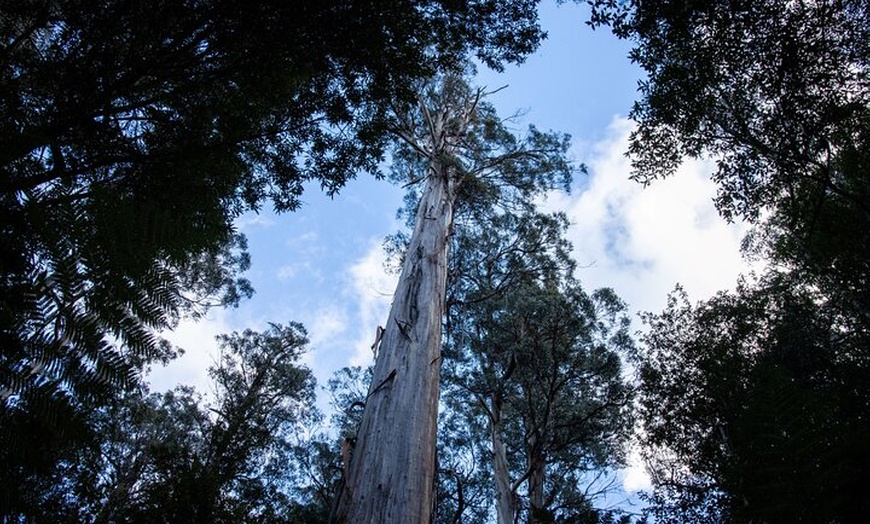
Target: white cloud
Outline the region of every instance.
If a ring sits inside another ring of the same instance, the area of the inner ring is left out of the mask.
[[[184,354],[171,362],[166,366],[155,366],[146,378],[152,391],[160,392],[172,389],[178,385],[192,385],[201,393],[209,393],[211,389],[207,368],[217,361],[219,353],[218,345],[215,339],[217,335],[231,332],[233,328],[228,324],[226,310],[214,309],[204,318],[198,321],[189,320],[181,321],[174,331],[163,333],[163,336],[184,350]]]
[[[284,283],[296,279],[297,283],[303,280],[312,283],[323,283],[325,279],[324,272],[318,264],[323,262],[323,260],[313,261],[307,258],[306,260],[294,262],[282,265],[277,268],[274,273],[274,278],[278,281]],[[306,254],[304,253],[299,256],[305,257],[309,257],[310,253]]]
[[[302,363],[308,366],[321,381],[328,378],[334,370],[329,363],[320,363],[325,355],[341,350],[341,337],[347,331],[348,321],[348,315],[346,309],[341,307],[339,303],[332,302],[326,305],[315,312],[312,319],[306,321],[306,329],[309,335],[309,350],[302,356]]]
[[[387,319],[392,299],[398,280],[398,275],[389,273],[385,270],[384,265],[386,254],[383,250],[381,240],[371,242],[370,248],[361,259],[351,266],[348,272],[351,283],[351,290],[354,300],[358,305],[358,335],[353,345],[354,353],[350,360],[351,365],[366,365],[372,362],[372,355],[371,347],[375,337],[377,326],[383,326]]]
[[[319,233],[312,230],[287,239],[285,244],[294,251],[295,256],[313,256],[321,254],[326,251],[326,247],[322,245]]]
[[[323,271],[315,266],[311,261],[305,261],[286,264],[280,266],[275,273],[275,277],[278,281],[283,282],[295,279],[298,277],[314,282],[323,282],[324,278]]]
[[[667,293],[680,282],[694,300],[706,298],[719,290],[733,288],[739,274],[749,268],[739,253],[740,240],[746,229],[744,225],[727,223],[719,217],[712,202],[716,190],[709,178],[713,166],[702,161],[686,161],[672,178],[655,181],[647,188],[629,179],[630,168],[628,159],[624,156],[632,122],[617,117],[609,128],[608,138],[591,148],[588,187],[577,195],[554,194],[548,199],[547,208],[565,210],[572,224],[569,234],[580,269],[578,275],[588,288],[613,287],[633,311],[659,311],[664,307]]]
[[[259,213],[250,211],[235,220],[235,225],[241,230],[246,230],[255,227],[260,227],[267,228],[275,225],[274,215],[267,213]]]
[[[740,274],[752,269],[739,253],[740,241],[746,230],[746,225],[727,223],[719,217],[713,203],[716,188],[709,178],[713,165],[699,161],[686,161],[674,176],[664,180],[658,180],[646,187],[629,179],[630,165],[624,154],[633,124],[626,119],[615,118],[608,131],[608,138],[588,149],[589,178],[585,190],[573,195],[551,194],[545,205],[546,209],[566,211],[571,224],[568,236],[574,247],[574,256],[580,268],[577,274],[587,288],[612,287],[629,305],[630,311],[660,311],[665,307],[667,294],[679,282],[693,300],[702,300],[723,289],[733,289]],[[630,454],[628,467],[622,471],[623,489],[629,493],[650,488],[651,482],[636,448]],[[640,322],[635,320],[635,328],[641,329]]]
[[[347,322],[347,315],[345,311],[334,304],[318,311],[315,315],[314,321],[309,329],[308,328],[310,343],[316,346],[341,334],[346,330]]]
[[[290,264],[279,267],[277,274],[278,280],[283,281],[289,280],[293,278],[297,275],[299,266],[298,264]]]

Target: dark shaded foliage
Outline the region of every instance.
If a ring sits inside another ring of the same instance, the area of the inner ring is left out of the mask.
[[[635,43],[631,56],[648,74],[632,114],[639,123],[629,145],[637,180],[645,183],[673,173],[684,156],[710,155],[719,165],[713,177],[718,186],[717,206],[725,219],[745,219],[756,226],[745,242],[746,254],[764,259],[770,267],[756,284],[744,284],[733,294],[721,294],[695,308],[676,299],[662,315],[652,316],[645,373],[646,423],[652,425],[649,444],[664,447],[653,452],[658,473],[654,512],[669,521],[750,522],[858,522],[867,509],[855,494],[867,477],[867,363],[870,344],[870,207],[867,151],[870,126],[870,4],[862,0],[786,1],[782,0],[693,2],[680,0],[660,2],[593,0],[592,25],[610,24],[616,34]]]
[[[376,172],[387,140],[387,113],[412,99],[416,85],[437,70],[451,67],[473,53],[492,66],[523,59],[541,39],[534,2],[395,0],[373,3],[354,0],[316,1],[160,0],[148,3],[123,0],[24,0],[0,2],[0,243],[3,247],[0,274],[0,439],[6,451],[1,469],[25,468],[33,474],[87,440],[87,414],[140,385],[142,366],[171,358],[174,352],[154,334],[186,315],[196,315],[213,305],[233,305],[253,292],[241,273],[250,265],[243,238],[234,231],[233,219],[268,202],[278,211],[295,210],[305,182],[319,183],[330,195],[360,171]]]
[[[303,327],[292,323],[286,327],[274,325],[261,334],[250,331],[221,336],[222,358],[210,371],[215,384],[215,399],[207,404],[191,387],[180,387],[167,393],[146,395],[130,394],[92,413],[90,422],[97,429],[85,444],[66,454],[43,475],[28,475],[20,470],[3,472],[4,500],[2,519],[17,522],[77,522],[114,523],[183,522],[201,523],[294,522],[298,512],[309,511],[295,499],[293,488],[286,483],[295,430],[318,415],[314,407],[314,382],[309,370],[297,365],[307,341]]]
[[[629,146],[637,179],[645,183],[672,174],[684,156],[712,155],[719,165],[713,177],[718,186],[717,206],[724,217],[747,219],[759,227],[747,245],[748,252],[801,272],[810,285],[817,286],[851,311],[858,331],[868,333],[867,314],[870,303],[870,242],[866,233],[870,225],[870,181],[867,170],[870,132],[870,4],[862,0],[805,2],[788,2],[783,0],[692,2],[685,1],[643,2],[606,0],[593,2],[593,24],[610,23],[617,35],[636,42],[631,56],[648,74],[631,115],[639,122]]]
[[[712,522],[861,522],[869,509],[863,494],[870,469],[870,410],[870,398],[866,386],[870,371],[865,359],[866,343],[852,339],[839,322],[838,314],[821,301],[819,295],[795,287],[787,275],[771,275],[756,285],[743,284],[735,293],[722,293],[693,307],[682,292],[675,292],[663,314],[646,316],[650,328],[639,363],[642,381],[640,408],[646,452],[654,473],[653,514],[664,522],[681,522],[688,518]]]

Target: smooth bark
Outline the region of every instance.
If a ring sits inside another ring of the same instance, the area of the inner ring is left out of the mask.
[[[516,513],[516,497],[511,485],[510,473],[507,461],[506,446],[503,437],[501,400],[498,394],[494,394],[489,412],[490,418],[490,426],[496,494],[496,511],[498,524],[514,524]]]
[[[541,520],[541,513],[547,509],[548,504],[545,498],[545,494],[544,490],[546,459],[540,435],[537,429],[532,431],[527,443],[527,463],[529,508],[528,521],[529,524],[538,524]]]

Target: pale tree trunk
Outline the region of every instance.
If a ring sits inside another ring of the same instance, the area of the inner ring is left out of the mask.
[[[429,523],[434,501],[435,447],[440,365],[441,334],[447,269],[448,237],[453,214],[453,198],[447,178],[431,176],[428,181],[418,211],[417,222],[407,254],[379,351],[372,381],[348,474],[336,514],[335,522],[359,524],[402,523]]]
[[[530,506],[528,520],[529,524],[537,524],[539,521],[538,516],[538,512],[545,509],[547,505],[544,494],[545,468],[545,461],[542,450],[539,435],[533,434],[530,442],[528,456],[528,488],[529,502]]]
[[[494,473],[496,490],[496,511],[498,524],[514,524],[516,512],[516,498],[512,486],[507,461],[506,447],[503,436],[501,401],[498,395],[494,394],[492,400],[492,404],[489,411]]]
[[[432,519],[434,504],[436,425],[438,408],[442,323],[444,314],[449,241],[458,181],[455,162],[451,161],[453,136],[444,128],[449,118],[459,117],[462,131],[471,119],[473,107],[464,107],[465,114],[455,115],[442,111],[432,115],[423,107],[430,130],[426,146],[413,145],[428,155],[429,171],[417,213],[415,225],[378,353],[373,376],[348,473],[333,516],[333,522],[344,524],[428,524]]]

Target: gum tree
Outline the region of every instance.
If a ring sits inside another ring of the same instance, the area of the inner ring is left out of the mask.
[[[402,269],[391,310],[380,341],[372,380],[348,474],[333,517],[335,522],[360,523],[393,522],[429,522],[434,508],[435,450],[441,359],[442,325],[444,319],[449,247],[456,208],[477,198],[494,199],[514,197],[517,202],[527,201],[538,192],[569,183],[573,168],[564,156],[568,145],[567,137],[542,133],[531,127],[522,139],[509,132],[491,107],[482,100],[483,91],[471,88],[461,77],[447,73],[420,90],[418,106],[412,111],[397,111],[394,131],[402,143],[395,155],[395,172],[407,176],[407,184],[424,184],[419,196],[414,228],[403,258]]]

